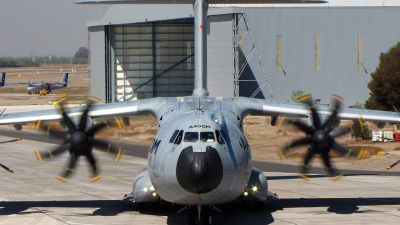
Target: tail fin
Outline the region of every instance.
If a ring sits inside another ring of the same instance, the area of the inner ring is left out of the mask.
[[[2,71],[0,78],[0,87],[4,86],[5,84],[5,78],[6,74],[3,72]]]
[[[67,86],[68,78],[68,73],[64,73],[64,74],[60,82],[60,83],[64,85],[65,88]]]

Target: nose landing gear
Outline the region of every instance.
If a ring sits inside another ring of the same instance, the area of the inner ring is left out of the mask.
[[[211,225],[212,223],[212,219],[210,211],[213,210],[217,211],[221,213],[222,213],[222,211],[213,205],[203,207],[202,205],[197,205],[197,208],[193,206],[193,208],[189,205],[187,205],[178,211],[178,215],[181,212],[185,210],[189,210],[188,213],[188,224],[191,225]]]
[[[212,221],[211,219],[210,212],[209,208],[205,207],[204,209],[201,205],[198,205],[196,210],[196,208],[189,209],[188,218],[188,224],[191,225],[201,225],[199,224],[206,225],[210,225]]]
[[[198,205],[197,207],[197,211],[195,208],[191,209],[190,206],[186,206],[182,209],[180,211],[187,209],[189,209],[188,220],[188,224],[191,225],[196,225],[194,224],[201,225],[210,225],[212,222],[210,213],[211,209],[212,209],[221,213],[222,213],[222,211],[213,205],[208,206],[203,208],[201,205]]]

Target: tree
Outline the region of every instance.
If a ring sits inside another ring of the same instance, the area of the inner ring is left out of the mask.
[[[351,128],[351,137],[353,137],[357,139],[368,140],[370,140],[372,137],[372,133],[371,131],[365,123],[366,121],[359,119],[361,120],[357,120],[353,121],[353,124]],[[349,108],[364,109],[364,106],[360,103],[356,102],[354,105],[350,106],[349,107]]]
[[[89,50],[85,47],[80,47],[76,53],[75,52],[74,58],[88,58],[89,52]]]
[[[386,53],[381,53],[379,59],[380,61],[378,66],[374,73],[371,74],[372,80],[368,84],[368,88],[371,90],[369,99],[365,102],[365,108],[369,109],[384,110],[388,110],[393,111],[395,107],[396,109],[400,109],[400,45],[399,41],[395,46],[391,47]]]

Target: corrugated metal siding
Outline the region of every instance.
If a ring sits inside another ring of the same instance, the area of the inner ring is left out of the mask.
[[[341,94],[345,98],[346,106],[351,105],[357,102],[364,103],[369,96],[367,85],[371,78],[370,74],[378,67],[380,53],[385,52],[400,40],[400,27],[398,23],[400,19],[400,7],[379,7],[357,8],[352,8],[237,8],[235,12],[244,12],[253,34],[258,48],[262,56],[265,67],[269,76],[276,100],[289,101],[292,92],[298,89],[311,93],[314,98],[322,99],[321,103],[329,103],[331,93],[335,92]],[[277,71],[276,60],[276,35],[282,35],[283,46],[282,65],[287,75]],[[358,35],[363,35],[364,45],[364,65],[369,74],[358,70]],[[320,35],[320,71],[315,71],[315,35]],[[262,72],[257,61],[254,57],[250,63],[255,76],[261,76]],[[264,96],[268,96],[269,90],[263,89]]]
[[[207,84],[210,95],[217,96],[233,96],[234,92],[233,61],[233,19],[232,15],[222,15],[220,16],[212,16],[208,17],[208,21],[207,50]]]
[[[90,68],[89,91],[90,95],[95,96],[99,98],[105,103],[105,35],[103,25],[98,27],[89,27],[89,33],[90,63]]]
[[[180,62],[194,52],[194,42],[193,25],[172,25],[144,24],[140,25],[131,24],[133,25],[115,26],[114,31],[115,36],[113,49],[115,50],[116,97],[118,101],[130,100],[136,98],[164,97],[185,96],[189,94],[193,91],[194,71],[193,59],[186,60],[185,62]],[[133,89],[140,87],[134,94]],[[159,76],[153,80],[150,80],[155,76]]]

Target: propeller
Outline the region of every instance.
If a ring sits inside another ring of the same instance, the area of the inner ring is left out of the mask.
[[[92,177],[89,182],[94,182],[100,179],[101,175],[98,171],[95,158],[92,151],[93,147],[113,153],[117,155],[116,161],[120,160],[123,154],[121,149],[117,149],[106,141],[101,139],[94,138],[94,135],[99,131],[107,126],[107,122],[101,122],[94,125],[92,120],[88,115],[92,104],[87,104],[87,106],[84,110],[80,118],[79,123],[75,124],[65,111],[65,97],[57,102],[60,106],[59,108],[64,122],[66,126],[66,131],[60,131],[51,129],[51,127],[40,124],[40,121],[37,122],[37,127],[46,132],[52,137],[58,139],[63,140],[63,143],[59,146],[49,151],[42,154],[37,150],[35,152],[37,159],[41,161],[44,158],[50,158],[66,151],[70,152],[70,159],[64,172],[56,177],[59,180],[63,182],[67,182],[69,177],[74,170],[77,161],[81,156],[85,156],[92,168]]]
[[[316,107],[309,100],[307,103],[311,111],[312,117],[312,126],[308,126],[308,125],[296,120],[292,120],[291,123],[307,134],[306,137],[292,142],[279,149],[278,152],[282,159],[292,148],[305,145],[309,146],[301,170],[300,177],[307,178],[306,174],[309,167],[308,165],[310,161],[315,154],[320,154],[326,167],[327,173],[335,177],[339,177],[343,174],[336,174],[335,170],[332,168],[330,160],[329,153],[332,150],[336,151],[344,155],[348,155],[352,152],[336,142],[335,138],[348,134],[351,130],[350,126],[343,126],[336,129],[334,127],[341,104],[343,101],[341,97],[336,95],[333,95],[334,102],[331,114],[327,120],[322,125],[320,117],[317,112]]]

